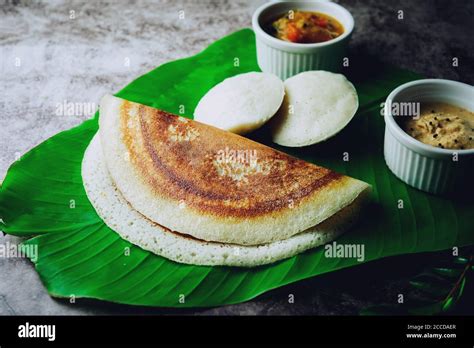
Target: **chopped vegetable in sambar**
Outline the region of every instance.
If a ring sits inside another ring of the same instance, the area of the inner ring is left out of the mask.
[[[306,11],[290,11],[280,18],[272,22],[272,27],[275,31],[273,35],[282,40],[297,43],[317,43],[331,40],[341,35],[344,31],[342,24],[332,17],[323,13]]]

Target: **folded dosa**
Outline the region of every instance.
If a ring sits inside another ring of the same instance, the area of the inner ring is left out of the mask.
[[[203,241],[181,234],[173,232],[143,216],[131,207],[114,184],[107,170],[102,152],[99,135],[95,135],[85,153],[82,165],[82,175],[87,196],[98,214],[107,225],[115,231],[124,239],[144,249],[177,262],[198,265],[217,265],[251,267],[275,262],[293,256],[306,250],[326,243],[336,238],[354,224],[359,214],[361,199],[357,200],[320,224],[287,239],[256,246],[246,246]]]
[[[99,130],[105,163],[114,185],[132,208],[149,220],[170,230],[191,236],[198,240],[243,245],[258,245],[285,240],[317,225],[351,204],[370,186],[366,183],[295,158],[240,136],[150,107],[111,96],[104,96],[100,107]]]

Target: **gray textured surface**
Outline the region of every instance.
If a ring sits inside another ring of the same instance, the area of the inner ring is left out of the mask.
[[[72,127],[90,117],[90,113],[68,116],[56,114],[57,104],[64,101],[76,103],[97,103],[103,94],[117,91],[135,78],[165,62],[195,54],[217,39],[243,27],[249,27],[252,12],[262,1],[135,1],[47,1],[0,1],[0,181],[16,157],[58,132]],[[426,76],[459,80],[472,84],[474,80],[474,64],[472,58],[474,43],[474,1],[420,1],[371,1],[341,1],[355,16],[356,28],[351,45],[353,54],[368,53],[383,61],[416,71]],[[195,312],[207,314],[356,314],[361,307],[374,302],[391,298],[397,293],[402,275],[395,272],[389,276],[384,272],[374,272],[366,267],[358,267],[283,288],[244,304]],[[48,295],[29,261],[20,259],[0,259],[0,314],[42,314],[177,313],[158,309],[136,308],[81,300],[73,305],[53,299]],[[0,244],[18,239],[0,236]],[[459,67],[452,67],[452,57],[459,57]],[[288,304],[288,294],[295,294],[295,304]],[[178,20],[179,10],[184,10],[185,20]],[[397,20],[398,10],[403,10],[404,20]],[[73,10],[75,19],[69,18]],[[18,58],[22,63],[15,67]],[[368,286],[358,279],[365,279]]]

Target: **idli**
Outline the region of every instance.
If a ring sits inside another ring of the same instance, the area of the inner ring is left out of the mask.
[[[194,113],[194,120],[228,131],[239,134],[245,134],[257,129],[269,120],[277,112],[281,105],[284,97],[284,84],[278,77],[272,74],[257,72],[251,72],[234,76],[226,79],[209,90],[200,101],[197,106]]]
[[[344,75],[323,71],[309,71],[298,74],[284,81],[285,97],[282,106],[271,122],[272,139],[277,144],[290,147],[302,147],[323,141],[335,135],[347,125],[355,114],[358,108],[358,98],[356,90],[351,82],[346,79]]]

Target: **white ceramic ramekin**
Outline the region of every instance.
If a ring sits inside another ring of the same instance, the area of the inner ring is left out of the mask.
[[[263,72],[273,73],[283,79],[290,77],[304,71],[315,70],[324,70],[337,72],[341,69],[346,52],[346,48],[354,27],[354,20],[351,14],[344,8],[336,3],[319,1],[308,2],[302,1],[287,1],[283,2],[270,2],[263,5],[256,10],[252,19],[252,26],[256,36],[257,58],[259,66]],[[315,11],[327,14],[337,19],[344,27],[344,33],[335,39],[325,42],[308,44],[287,42],[274,37],[266,32],[263,27],[271,21],[291,10]]]
[[[385,126],[384,155],[387,165],[396,176],[406,183],[418,189],[435,194],[451,194],[458,195],[464,192],[472,192],[474,185],[474,149],[456,150],[440,148],[425,144],[413,138],[402,129],[397,121],[403,116],[394,117],[391,110],[393,103],[408,102],[444,102],[474,111],[474,87],[460,82],[438,79],[425,79],[406,83],[393,90],[386,100],[384,112]]]

